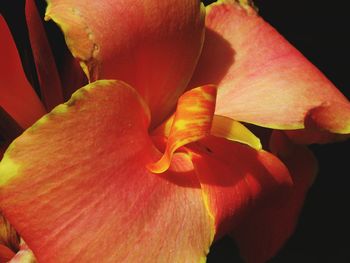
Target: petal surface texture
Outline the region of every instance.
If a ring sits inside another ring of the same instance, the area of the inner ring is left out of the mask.
[[[50,113],[41,119],[10,145],[0,165],[0,203],[6,217],[17,230],[31,249],[39,262],[143,262],[204,262],[213,236],[213,223],[206,210],[197,178],[193,172],[177,173],[168,171],[161,176],[149,172],[146,167],[147,164],[158,159],[161,154],[155,149],[148,134],[149,118],[148,108],[136,91],[124,83],[115,81],[97,81],[77,91],[67,103],[58,106]]]
[[[314,180],[317,172],[317,162],[311,151],[304,146],[294,145],[284,133],[275,131],[271,138],[271,151],[275,154],[285,163],[289,170],[294,183],[293,187],[279,196],[266,202],[258,204],[233,232],[232,235],[236,241],[240,249],[240,253],[247,263],[264,263],[277,253],[284,243],[293,234],[307,192]]]
[[[0,106],[23,128],[27,128],[40,117],[45,114],[45,110],[35,92],[27,80],[25,76],[17,49],[10,32],[3,17],[0,15],[0,35],[1,39],[0,58]]]
[[[206,83],[211,83],[219,86],[216,114],[230,117],[235,120],[247,122],[266,127],[277,129],[300,129],[310,126],[320,128],[335,133],[350,133],[350,103],[319,70],[314,66],[273,28],[260,17],[253,8],[248,5],[242,5],[232,0],[224,0],[213,4],[207,7],[206,25],[207,29],[202,55],[190,86],[197,86]]]
[[[278,193],[290,188],[292,183],[288,170],[282,162],[273,155],[262,150],[258,151],[246,145],[211,136],[194,145],[189,146],[192,152],[193,164],[199,178],[208,209],[215,220],[217,232],[216,238],[220,237],[235,228],[248,212],[262,199],[274,196]]]
[[[150,107],[152,114],[152,121],[158,124],[168,116],[175,106],[178,98],[185,89],[194,71],[203,44],[205,8],[198,0],[188,0],[180,1],[174,0],[162,1],[144,0],[146,1],[112,0],[92,1],[82,0],[47,0],[48,4],[46,19],[52,19],[60,26],[65,35],[67,44],[74,56],[79,59],[85,72],[92,81],[99,79],[121,79],[136,88]]]

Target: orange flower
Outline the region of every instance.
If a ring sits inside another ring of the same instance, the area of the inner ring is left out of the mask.
[[[59,104],[84,81],[76,67],[75,61],[67,58],[61,67],[57,67],[34,1],[27,0],[25,12],[37,80],[30,81],[41,95],[41,102],[23,74],[13,75],[21,70],[17,53],[4,22],[0,20],[2,38],[8,41],[3,56],[14,64],[1,64],[0,112],[3,116],[0,131],[6,145],[24,129],[24,133],[10,144],[0,164],[0,208],[40,262],[204,262],[212,242],[229,233],[234,238],[247,262],[263,262],[273,256],[293,230],[306,193],[315,178],[317,165],[312,153],[304,146],[295,143],[326,142],[345,138],[350,132],[350,103],[323,75],[268,24],[261,19],[248,1],[223,0],[205,7],[196,0],[91,1],[48,0],[45,19],[55,21],[63,31],[67,45],[89,80],[89,84],[76,91],[68,102]],[[23,96],[21,102],[14,94]],[[46,111],[50,112],[37,120]]]

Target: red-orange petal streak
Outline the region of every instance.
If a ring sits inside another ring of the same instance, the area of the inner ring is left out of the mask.
[[[10,32],[3,17],[0,15],[0,37],[1,41],[0,56],[0,106],[23,128],[27,128],[40,117],[45,114],[45,110],[43,106],[25,76],[18,53]]]
[[[56,63],[51,50],[50,45],[46,37],[46,33],[44,28],[40,17],[34,0],[26,0],[26,4],[25,8],[26,18],[32,50],[38,75],[40,86],[42,100],[46,107],[47,111],[50,111],[57,105],[64,102],[63,97],[61,83],[56,66]]]
[[[90,262],[190,262],[197,263],[203,261],[211,243],[213,234],[213,224],[204,205],[198,180],[194,173],[190,171],[178,173],[169,171],[160,177],[147,170],[146,164],[157,159],[160,154],[154,147],[148,134],[149,116],[147,108],[138,95],[136,91],[124,83],[115,81],[98,81],[78,90],[69,102],[59,106],[41,119],[11,144],[0,164],[0,206],[6,217],[17,230],[32,250],[39,262],[51,263]],[[184,167],[185,163],[179,160],[179,166]]]
[[[171,126],[165,151],[162,157],[158,162],[149,164],[148,167],[153,173],[161,173],[165,171],[169,168],[173,154],[177,149],[189,143],[197,141],[204,138],[210,134],[211,127],[215,108],[216,95],[217,91],[216,86],[208,85],[193,89],[185,93],[179,99],[173,121]]]

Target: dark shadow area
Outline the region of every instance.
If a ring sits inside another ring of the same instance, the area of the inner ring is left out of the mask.
[[[244,261],[240,258],[238,249],[233,240],[230,238],[226,236],[219,240],[213,245],[212,246],[209,254],[207,259],[207,263],[244,263]]]
[[[231,66],[234,62],[235,51],[233,50],[228,41],[221,36],[217,33],[210,29],[206,29],[205,39],[202,52],[195,71],[188,88],[191,88],[207,84],[218,84],[226,74]]]

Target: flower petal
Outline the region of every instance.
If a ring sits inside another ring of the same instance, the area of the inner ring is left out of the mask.
[[[29,83],[26,78],[22,68],[21,62],[14,42],[5,21],[1,15],[0,17],[0,34],[2,46],[0,50],[0,106],[23,128],[27,128],[40,117],[45,114],[45,110],[43,106]]]
[[[26,243],[22,240],[21,239],[20,249],[9,262],[10,263],[37,263],[37,261],[33,253],[29,248]]]
[[[281,196],[259,205],[253,210],[232,233],[240,249],[241,254],[247,263],[261,263],[265,262],[277,253],[277,252],[294,231],[305,196],[315,177],[317,170],[317,162],[310,150],[303,146],[293,145],[282,132],[274,132],[271,141],[271,147],[274,153],[278,155],[284,162],[287,166],[293,179],[294,185],[288,192]]]
[[[231,142],[221,138],[214,137],[210,137],[195,145],[188,146],[192,152],[192,160],[203,190],[203,194],[207,204],[208,209],[215,221],[217,233],[216,234],[216,239],[227,233],[236,227],[244,217],[260,200],[268,197],[273,198],[276,194],[284,191],[293,185],[287,169],[281,161],[270,153],[263,151],[258,151],[240,143]]]
[[[211,132],[211,135],[218,137],[226,138],[226,139],[246,144],[255,149],[260,150],[262,149],[262,146],[258,137],[257,137],[247,128],[239,122],[223,116],[218,115],[214,115]]]
[[[236,120],[276,129],[301,129],[309,125],[308,120],[313,120],[317,127],[335,133],[350,133],[350,109],[349,102],[324,75],[283,38],[280,34],[261,18],[257,15],[255,10],[247,5],[242,6],[233,0],[223,0],[208,6],[206,19],[207,33],[202,55],[191,85],[200,85],[204,83],[210,83],[219,85],[216,114],[229,117]]]
[[[168,169],[171,163],[172,157],[175,151],[179,148],[185,145],[199,140],[204,138],[210,134],[215,107],[216,95],[217,90],[215,86],[207,85],[208,86],[199,87],[191,90],[182,95],[179,99],[176,111],[173,119],[168,119],[172,122],[165,151],[161,159],[155,163],[151,163],[147,166],[149,170],[155,173],[162,173]],[[166,124],[163,132],[166,132]]]
[[[69,102],[59,106],[41,119],[11,144],[0,164],[0,183],[1,187],[0,204],[2,210],[11,223],[15,227],[32,250],[39,262],[158,262],[203,262],[212,240],[213,225],[204,205],[199,184],[195,175],[191,172],[181,173],[167,172],[162,177],[149,172],[146,168],[146,164],[159,158],[160,154],[154,147],[148,134],[149,116],[147,107],[135,91],[124,83],[113,81],[97,81],[77,91]]]
[[[98,79],[121,79],[134,86],[146,101],[152,111],[152,122],[159,124],[170,112],[174,107],[179,96],[185,89],[197,63],[202,46],[204,33],[204,6],[197,0],[185,0],[180,2],[176,0],[160,1],[147,0],[143,1],[120,1],[116,2],[112,0],[95,1],[79,0],[73,2],[66,0],[48,0],[48,6],[45,19],[52,19],[61,27],[65,35],[68,46],[75,57],[79,59],[84,70],[91,81]]]
[[[39,80],[42,100],[45,105],[47,110],[49,111],[57,105],[63,102],[63,97],[61,83],[58,73],[53,55],[41,20],[34,0],[26,0],[25,10],[26,16],[26,20],[28,28],[31,47],[33,52],[34,59]]]

